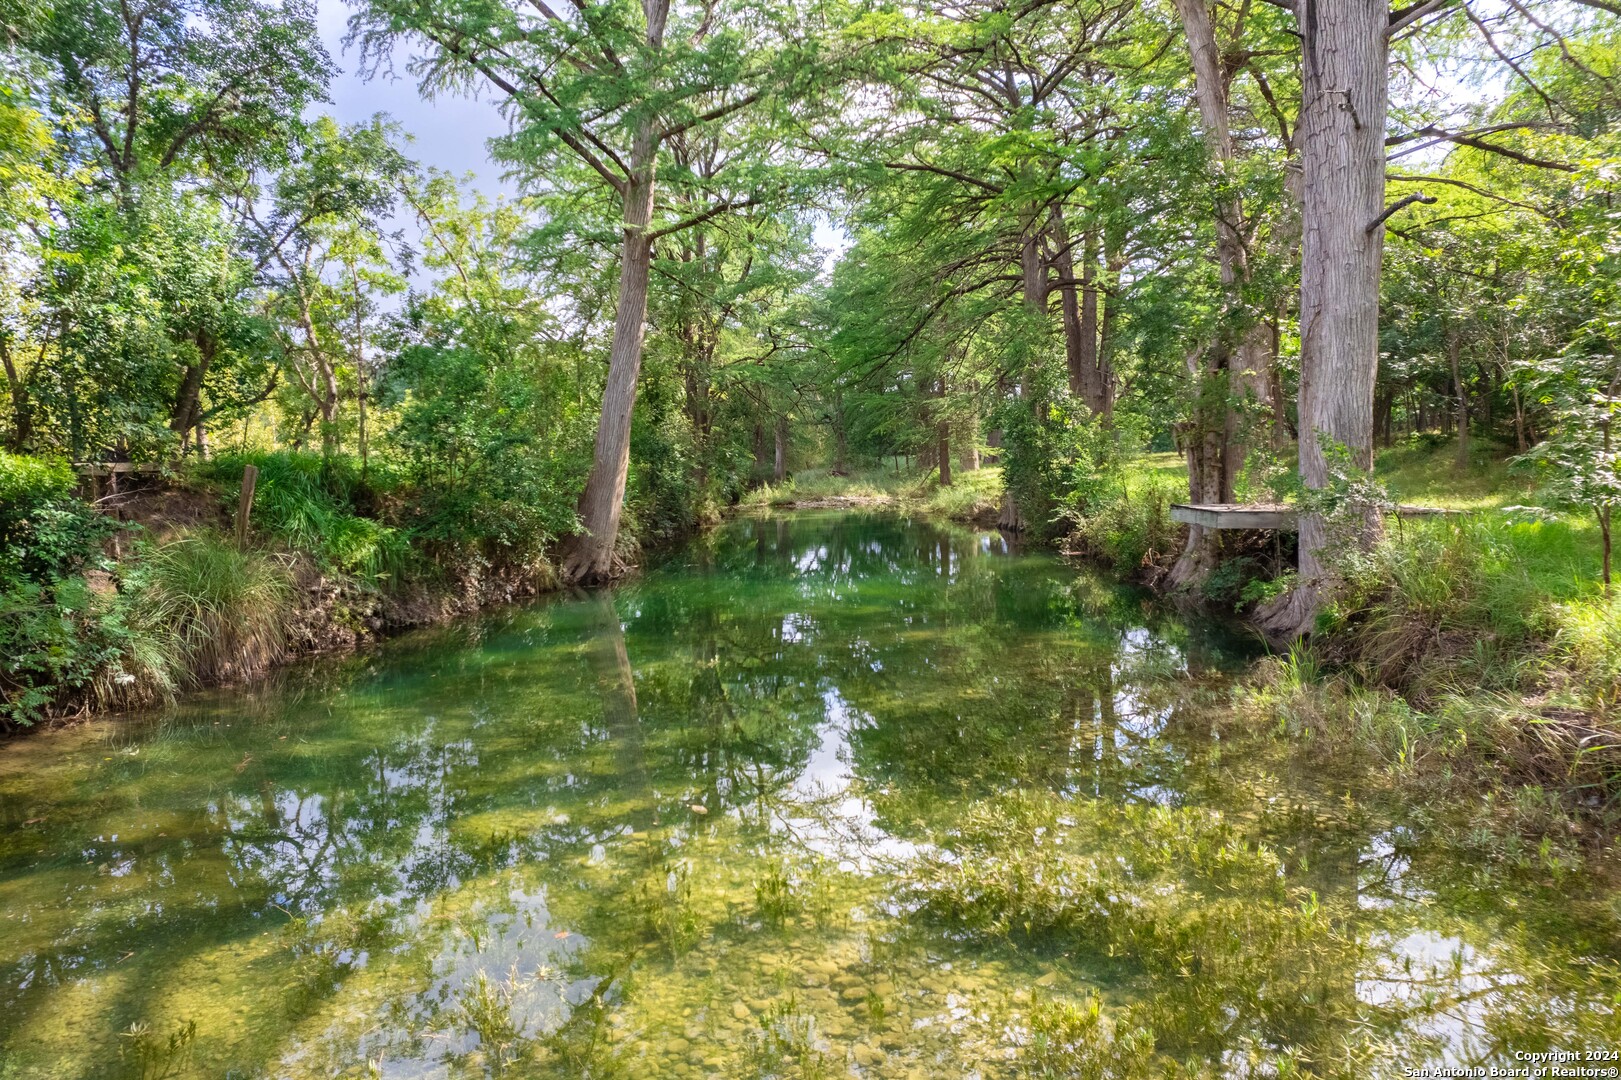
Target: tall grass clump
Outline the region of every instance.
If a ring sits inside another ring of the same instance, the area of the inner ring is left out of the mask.
[[[1594,601],[1555,604],[1553,610],[1557,628],[1551,648],[1551,653],[1596,702],[1609,709],[1621,704],[1621,596],[1613,595]]]
[[[294,593],[288,568],[265,554],[240,551],[215,533],[195,533],[144,550],[126,576],[126,595],[133,622],[166,652],[169,667],[181,681],[193,684],[256,676],[281,659],[285,652],[285,624],[293,609]]]
[[[1349,589],[1326,612],[1324,624],[1330,657],[1350,662],[1367,678],[1402,691],[1421,705],[1460,690],[1524,691],[1538,687],[1550,668],[1551,648],[1564,624],[1598,600],[1596,588],[1584,573],[1581,532],[1563,521],[1515,521],[1493,516],[1404,524],[1369,555],[1350,559]]]

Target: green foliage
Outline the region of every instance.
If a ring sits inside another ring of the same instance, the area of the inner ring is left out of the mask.
[[[350,458],[329,458],[309,453],[282,452],[220,455],[199,466],[199,474],[226,487],[226,500],[233,505],[245,464],[253,464],[260,469],[252,521],[291,548],[315,556],[325,567],[357,577],[363,583],[375,585],[397,578],[409,565],[412,555],[404,532],[381,522],[374,514],[382,499],[377,475],[362,476],[358,464]]]
[[[24,580],[45,584],[80,570],[99,558],[102,543],[114,529],[108,519],[95,514],[76,494],[77,479],[65,461],[11,454],[0,450],[0,588]]]
[[[1152,472],[1135,474],[1125,470],[1117,475],[1118,487],[1111,490],[1096,486],[1085,511],[1077,510],[1069,520],[1068,544],[1074,549],[1089,554],[1129,575],[1146,568],[1165,564],[1179,548],[1181,530],[1170,518],[1170,504],[1186,498],[1186,483]]]
[[[481,545],[516,558],[530,557],[575,529],[574,502],[589,463],[591,418],[576,404],[569,362],[579,359],[571,350],[546,347],[557,320],[545,307],[541,283],[526,272],[514,247],[527,218],[509,205],[465,204],[447,179],[434,174],[410,191],[409,200],[430,236],[424,261],[433,268],[455,271],[445,288],[412,295],[387,335],[394,353],[381,382],[385,401],[399,404],[382,442],[395,452],[412,489],[404,519],[418,538],[440,545]]]
[[[92,588],[84,572],[107,569],[101,546],[115,530],[115,524],[92,511],[74,492],[76,481],[66,462],[0,453],[0,657],[0,725],[27,725],[36,722],[57,700],[86,691],[121,654],[127,634],[107,590]]]

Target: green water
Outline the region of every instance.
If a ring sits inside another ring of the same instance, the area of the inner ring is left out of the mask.
[[[1621,1049],[1621,906],[1600,881],[1544,852],[1513,858],[1446,825],[1452,807],[1404,807],[1362,767],[1324,762],[1236,716],[1229,681],[1254,656],[1241,641],[1045,555],[1011,553],[999,536],[876,516],[805,515],[735,521],[615,592],[546,601],[287,671],[267,686],[199,695],[159,715],[17,740],[0,752],[0,1077],[649,1077],[1392,1076],[1426,1064],[1514,1063],[1515,1051]]]

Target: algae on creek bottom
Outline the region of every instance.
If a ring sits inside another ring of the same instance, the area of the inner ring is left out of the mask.
[[[1444,808],[1402,808],[1349,770],[1309,762],[1278,739],[1221,725],[1228,676],[1247,656],[1217,628],[1163,614],[1139,594],[988,535],[884,516],[802,515],[732,522],[621,590],[531,605],[288,671],[260,688],[202,694],[163,714],[19,740],[0,754],[1,1077],[647,1076],[652,1077],[1398,1076],[1405,1066],[1509,1061],[1514,1051],[1621,1045],[1621,913],[1599,875],[1507,863],[1443,846],[1427,827]]]

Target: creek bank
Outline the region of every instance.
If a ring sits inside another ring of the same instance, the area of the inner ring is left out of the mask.
[[[370,576],[345,569],[278,529],[255,520],[248,546],[239,549],[233,539],[229,492],[194,477],[160,477],[89,503],[59,499],[50,512],[75,520],[74,542],[79,549],[46,588],[36,588],[31,608],[12,596],[0,616],[9,655],[0,677],[0,732],[15,734],[154,705],[189,689],[254,683],[278,666],[303,658],[350,649],[405,631],[427,627],[554,591],[560,586],[550,548],[520,557],[491,556],[479,545],[410,543],[399,555],[400,572]],[[47,542],[41,539],[19,549],[24,559]]]

